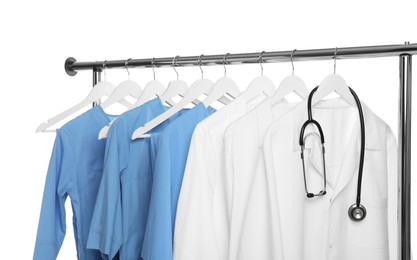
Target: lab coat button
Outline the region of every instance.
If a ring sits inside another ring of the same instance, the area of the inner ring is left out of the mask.
[[[333,243],[329,243],[329,248],[333,248],[334,244]]]

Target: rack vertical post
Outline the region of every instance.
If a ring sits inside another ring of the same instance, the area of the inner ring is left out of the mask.
[[[399,227],[399,259],[404,260],[411,260],[411,188],[411,122],[412,88],[412,55],[408,54],[400,55],[400,77],[399,100],[399,111],[398,146],[398,152],[399,188],[400,192],[398,198],[398,202],[400,213],[398,221]]]
[[[101,81],[101,74],[102,70],[98,68],[93,68],[92,80],[93,82],[93,87],[98,83]],[[98,101],[92,103],[93,107],[99,105],[101,103],[99,99]]]

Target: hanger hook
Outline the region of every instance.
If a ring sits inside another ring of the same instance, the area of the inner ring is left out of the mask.
[[[177,56],[174,57],[172,61],[172,66],[177,76],[177,80],[179,80],[179,75],[176,69],[175,70],[175,66],[179,65],[177,63],[177,58],[179,58],[178,54]]]
[[[155,57],[153,57],[151,63],[152,68],[153,72],[153,78],[155,81],[156,76],[155,78]]]
[[[130,81],[130,72],[128,68],[128,62],[132,59],[130,58],[126,60],[125,63],[125,68],[128,74],[128,78]]]
[[[261,76],[263,76],[263,65],[262,67],[263,59],[263,55],[265,52],[266,51],[261,51],[263,52],[260,52],[258,60],[259,60],[259,62],[261,69]]]
[[[226,68],[226,64],[230,64],[229,63],[227,59],[227,56],[231,53],[226,53],[223,58],[224,75],[225,78],[226,76],[226,71],[227,73]]]
[[[205,55],[203,54],[201,54],[198,59],[198,65],[200,69],[201,73],[201,78],[203,79],[204,78],[203,71],[202,66],[201,68],[202,62],[201,61],[203,56]]]
[[[293,57],[296,50],[297,49],[294,49],[291,54],[291,58],[292,72],[292,76],[294,76],[294,68]]]
[[[337,53],[338,49],[336,46],[334,54],[334,74],[336,74],[336,65]]]
[[[104,80],[105,82],[106,80],[106,76],[107,64],[107,60],[104,60],[103,65]]]

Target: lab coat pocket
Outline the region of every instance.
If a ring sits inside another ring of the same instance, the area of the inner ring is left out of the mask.
[[[376,197],[372,198],[366,197],[368,198],[363,198],[362,203],[366,208],[367,214],[363,221],[355,222],[348,218],[348,236],[350,244],[355,247],[372,248],[376,249],[381,248],[388,248],[388,227],[387,204],[387,198],[378,198]]]

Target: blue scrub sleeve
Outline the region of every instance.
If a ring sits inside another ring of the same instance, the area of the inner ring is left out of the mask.
[[[68,190],[71,183],[70,177],[73,170],[74,160],[74,154],[67,137],[62,130],[57,130],[57,134],[48,169],[44,190],[41,210],[33,259],[36,260],[43,260],[56,259],[66,233],[66,223],[65,202],[68,195]]]
[[[168,142],[161,140],[159,144],[155,163],[153,185],[145,233],[143,247],[141,256],[145,260],[157,259],[161,260],[166,259],[172,259],[172,247],[173,239],[172,232],[173,228],[171,204],[171,180],[170,171],[171,155]]]
[[[109,131],[106,146],[103,173],[95,205],[87,243],[87,248],[100,250],[103,254],[107,255],[109,259],[113,259],[119,250],[123,242],[122,227],[121,187],[121,173],[124,169],[123,154],[129,148],[124,145],[124,140],[119,133],[119,125],[115,122]]]

